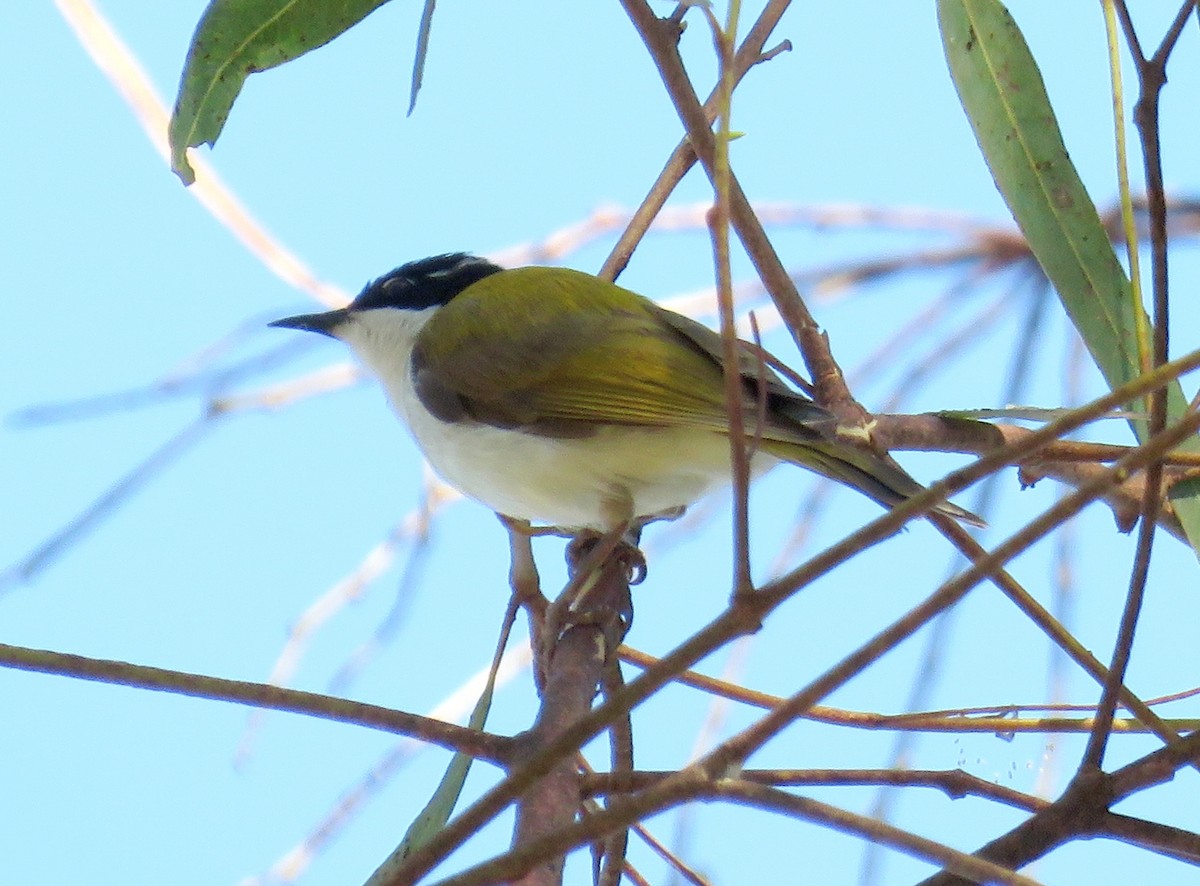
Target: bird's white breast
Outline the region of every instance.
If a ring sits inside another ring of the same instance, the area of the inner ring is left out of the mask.
[[[381,310],[355,315],[338,334],[382,381],[393,407],[402,416],[432,467],[450,484],[501,514],[561,527],[607,529],[625,519],[662,513],[687,505],[730,480],[729,443],[725,436],[708,431],[680,428],[599,427],[594,435],[581,438],[555,438],[468,421],[444,422],[433,416],[417,398],[412,382],[410,361],[414,339],[435,308],[422,311]],[[757,470],[775,462],[763,456]]]

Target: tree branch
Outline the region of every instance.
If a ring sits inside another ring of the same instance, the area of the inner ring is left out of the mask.
[[[255,707],[303,714],[408,736],[489,762],[503,764],[510,760],[514,751],[513,739],[478,731],[439,720],[345,699],[264,684],[233,680],[77,655],[0,644],[0,665],[22,670],[51,674],[213,700],[240,703]]]

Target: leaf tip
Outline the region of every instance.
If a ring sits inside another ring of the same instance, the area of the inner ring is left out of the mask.
[[[171,169],[180,180],[185,187],[193,184],[196,178],[194,170],[187,157],[187,148],[173,148],[171,156]]]

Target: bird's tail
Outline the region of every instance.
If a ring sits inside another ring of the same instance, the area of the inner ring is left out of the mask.
[[[894,507],[909,498],[924,491],[924,487],[896,464],[890,460],[849,444],[841,444],[827,440],[818,440],[802,442],[766,439],[760,444],[764,451],[785,461],[802,466],[856,489],[885,507]],[[980,517],[948,501],[943,501],[931,510],[974,526],[983,527],[987,524]]]

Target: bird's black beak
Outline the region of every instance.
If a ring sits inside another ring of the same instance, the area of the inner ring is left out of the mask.
[[[321,313],[301,315],[281,319],[270,323],[270,327],[289,328],[312,332],[336,338],[336,329],[348,319],[349,311],[343,308]]]

